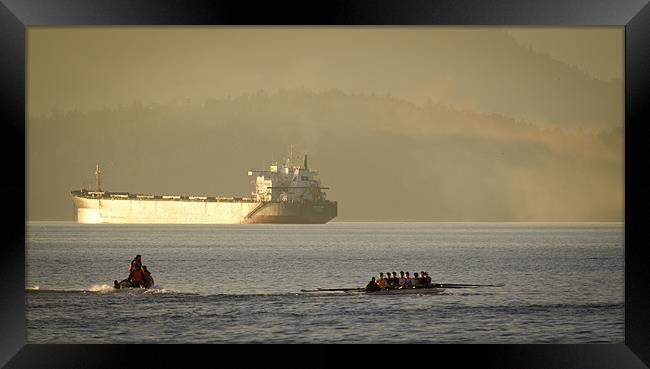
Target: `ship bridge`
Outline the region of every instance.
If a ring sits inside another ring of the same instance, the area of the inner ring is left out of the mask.
[[[318,174],[318,171],[308,169],[307,157],[305,154],[303,166],[296,166],[291,164],[289,159],[282,167],[277,164],[271,164],[268,170],[252,170],[247,173],[250,176],[256,175],[255,190],[252,194],[257,201],[289,202],[300,201],[320,202],[326,200],[326,194],[321,190],[328,189],[327,187],[321,187],[321,181],[315,178]]]

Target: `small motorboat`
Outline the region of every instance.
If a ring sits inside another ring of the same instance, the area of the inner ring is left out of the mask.
[[[143,285],[141,285],[133,284],[126,279],[119,282],[115,279],[113,287],[116,289],[137,288],[141,288],[148,289],[153,287],[154,285],[154,281],[152,277],[150,277],[148,281]]]
[[[134,288],[144,288],[146,289],[154,287],[154,282],[153,278],[150,273],[145,266],[130,264],[134,268],[130,270],[129,276],[125,279],[121,281],[115,280],[113,286],[115,289]],[[140,280],[140,282],[136,282],[135,280]]]

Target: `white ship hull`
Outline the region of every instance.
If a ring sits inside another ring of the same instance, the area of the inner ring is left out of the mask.
[[[260,202],[219,202],[197,201],[151,200],[123,199],[92,199],[73,196],[73,201],[77,209],[77,222],[91,224],[108,223],[131,224],[230,224],[247,223],[245,217],[258,206]]]
[[[77,223],[94,224],[108,223],[117,224],[234,224],[253,223],[324,224],[336,216],[336,202],[322,202],[318,203],[308,202],[284,203],[255,201],[251,199],[239,199],[221,200],[204,198],[200,199],[142,199],[128,195],[124,198],[111,198],[110,195],[94,197],[83,194],[75,190],[71,195],[74,204],[77,209],[76,218]]]

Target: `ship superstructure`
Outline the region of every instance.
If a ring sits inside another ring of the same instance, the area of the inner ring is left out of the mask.
[[[250,170],[248,176],[255,176],[255,188],[250,197],[231,197],[172,195],[134,194],[127,192],[112,192],[102,190],[100,186],[100,168],[96,167],[96,190],[77,190],[71,192],[72,199],[77,209],[76,220],[80,223],[111,223],[126,224],[130,223],[151,224],[226,224],[249,223],[278,223],[295,224],[308,223],[323,224],[337,216],[337,203],[327,199],[320,182],[316,177],[318,172],[308,168],[306,155],[303,166],[292,165],[289,159],[284,165],[271,164],[268,170]]]
[[[292,201],[302,201],[321,202],[326,200],[326,194],[321,190],[330,188],[321,187],[320,180],[314,179],[318,175],[318,171],[308,169],[307,156],[305,155],[303,167],[291,165],[290,161],[280,167],[276,164],[270,165],[269,170],[253,170],[248,172],[249,176],[256,175],[256,191],[252,193],[253,197],[258,201],[262,202],[271,201],[283,202]]]

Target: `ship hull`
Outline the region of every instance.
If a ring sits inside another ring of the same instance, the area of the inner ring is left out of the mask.
[[[131,197],[119,198],[85,196],[78,191],[74,191],[71,195],[74,204],[77,210],[76,219],[77,223],[94,224],[108,223],[113,224],[244,224],[248,223],[257,224],[275,223],[280,224],[324,224],[337,216],[337,203],[329,201],[319,202],[292,202],[288,203],[274,202],[260,202],[249,200],[233,200],[229,201],[207,200],[167,199],[140,199]]]
[[[255,214],[244,222],[248,223],[298,224],[323,224],[337,216],[337,206],[336,202],[328,202],[318,203],[307,202],[289,203],[273,202],[267,203]]]

